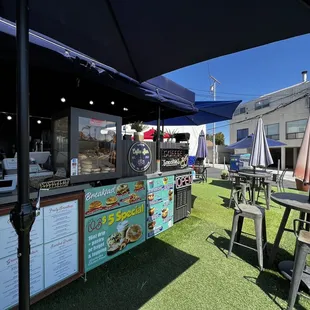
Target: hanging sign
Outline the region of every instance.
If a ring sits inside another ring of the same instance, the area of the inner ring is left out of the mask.
[[[137,142],[133,144],[129,150],[128,155],[128,163],[132,170],[136,172],[143,172],[147,171],[151,164],[152,160],[152,156],[150,148],[146,143],[141,142]]]
[[[183,169],[188,167],[188,149],[161,149],[161,171],[169,171]]]

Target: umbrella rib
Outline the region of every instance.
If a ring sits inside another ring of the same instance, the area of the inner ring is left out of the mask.
[[[127,44],[124,36],[119,25],[118,21],[112,6],[110,0],[107,0],[105,1],[110,11],[111,15],[116,27],[119,34],[123,43],[128,56],[130,62],[132,66],[137,79],[137,80],[141,82],[141,80],[138,72],[134,64],[129,48]]]

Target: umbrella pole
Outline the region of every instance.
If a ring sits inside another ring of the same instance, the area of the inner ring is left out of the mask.
[[[157,125],[157,130],[156,147],[156,157],[157,169],[156,173],[157,173],[161,174],[160,167],[160,140],[161,132],[160,128],[161,118],[161,108],[162,107],[158,106],[158,110]]]
[[[10,220],[18,235],[18,249],[17,249],[19,277],[19,309],[26,310],[30,309],[30,231],[35,219],[35,210],[29,200],[29,60],[28,56],[29,46],[28,4],[28,0],[18,0],[16,6],[16,20],[17,54],[16,94],[17,100],[17,139],[18,155],[17,160],[18,184],[17,191],[18,199],[17,203],[10,214]]]

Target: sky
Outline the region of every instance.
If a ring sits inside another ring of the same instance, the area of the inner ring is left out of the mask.
[[[222,100],[239,99],[245,102],[252,100],[260,96],[301,82],[302,78],[301,71],[308,70],[308,81],[310,77],[310,34],[307,35],[301,36],[251,49],[233,54],[224,56],[184,68],[166,74],[164,75],[170,79],[196,93],[196,101],[213,100],[213,96],[210,92],[211,81],[209,75],[213,76],[221,83],[217,85],[216,94],[216,100]],[[216,132],[223,132],[225,136],[225,143],[229,145],[229,121],[216,123]],[[212,124],[207,124],[207,132],[212,134]]]

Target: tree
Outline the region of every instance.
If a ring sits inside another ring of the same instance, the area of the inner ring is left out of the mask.
[[[225,143],[225,138],[223,133],[221,132],[219,132],[215,134],[215,144],[218,145],[224,145]],[[212,141],[213,143],[213,135],[207,134],[206,135],[206,140]]]

